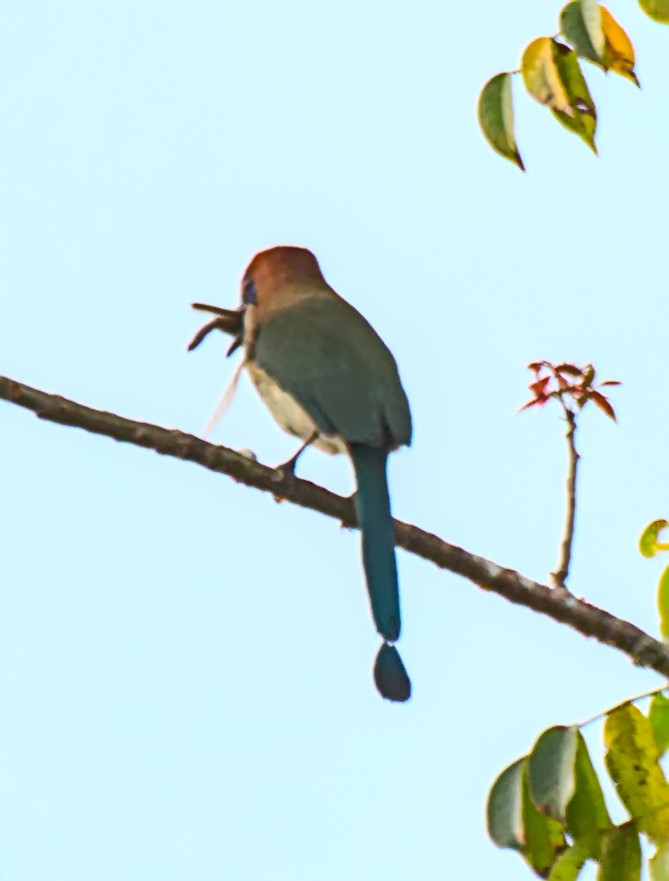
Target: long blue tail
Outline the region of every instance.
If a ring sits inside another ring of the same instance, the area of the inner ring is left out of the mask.
[[[385,640],[393,643],[399,638],[401,626],[398,580],[395,553],[394,529],[391,514],[386,471],[388,449],[359,444],[351,444],[350,450],[357,481],[356,508],[362,536],[362,555],[372,613],[378,631]]]

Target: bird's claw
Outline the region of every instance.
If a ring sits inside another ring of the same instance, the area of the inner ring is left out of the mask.
[[[285,492],[274,493],[274,498],[276,502],[282,502],[293,489],[296,481],[295,471],[296,461],[296,457],[293,458],[282,464],[274,468],[274,472],[273,479],[278,483],[284,484],[282,488]]]

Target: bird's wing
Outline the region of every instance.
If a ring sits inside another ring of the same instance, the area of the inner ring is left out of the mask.
[[[367,321],[351,306],[340,298],[330,295],[304,299],[272,314],[262,326],[256,340],[254,356],[259,366],[264,370],[305,409],[323,434],[339,435],[349,442],[392,447],[411,443],[411,420],[408,402],[402,386],[393,356]]]

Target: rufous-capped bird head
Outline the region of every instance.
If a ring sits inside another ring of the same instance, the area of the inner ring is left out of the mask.
[[[243,305],[255,305],[262,311],[271,307],[271,301],[279,294],[290,288],[296,283],[324,284],[324,280],[316,257],[308,249],[291,246],[278,246],[257,253],[250,262],[243,276],[241,293]]]
[[[262,319],[276,308],[281,300],[299,298],[304,285],[309,285],[312,293],[314,285],[327,287],[316,258],[308,249],[292,246],[277,246],[257,253],[249,263],[242,278],[240,294],[241,306],[235,310],[199,303],[192,303],[193,308],[213,314],[215,318],[198,331],[188,347],[189,352],[195,349],[212,330],[218,329],[234,337],[227,354],[231,354],[242,344],[244,336],[244,314],[248,308],[257,311],[258,319]]]

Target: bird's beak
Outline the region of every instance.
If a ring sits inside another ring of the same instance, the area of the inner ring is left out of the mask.
[[[194,350],[212,330],[218,329],[232,336],[233,340],[225,356],[231,355],[243,343],[244,325],[243,319],[244,307],[234,310],[193,302],[192,307],[197,310],[210,313],[217,316],[201,328],[193,338],[187,348],[189,352]]]

